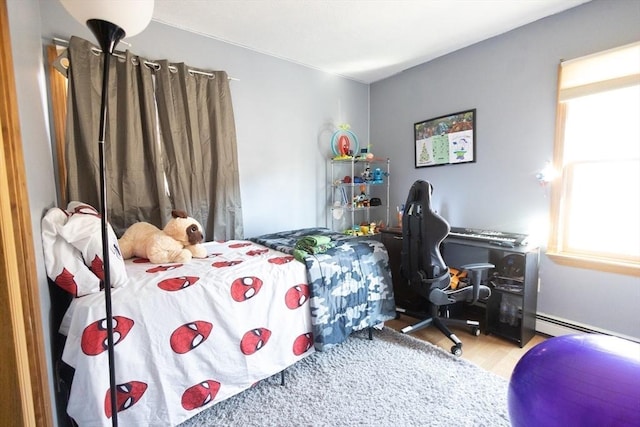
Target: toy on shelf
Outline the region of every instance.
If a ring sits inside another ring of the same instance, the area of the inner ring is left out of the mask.
[[[371,180],[372,178],[371,169],[369,165],[367,165],[364,170],[362,174],[362,179],[366,182]]]
[[[366,193],[366,185],[362,184],[359,187],[360,191],[360,195],[355,195],[353,199],[353,207],[357,208],[368,207],[369,205],[369,197]]]
[[[355,225],[351,228],[344,230],[344,234],[357,237],[368,235],[373,235],[381,232],[385,227],[385,223],[382,221],[378,222],[372,221],[371,223],[365,222]]]
[[[372,183],[376,184],[380,184],[383,183],[383,176],[387,175],[389,174],[384,173],[380,168],[376,168],[373,172],[373,176]]]
[[[332,135],[331,142],[331,146],[334,157],[335,160],[344,159],[349,159],[353,157],[355,153],[359,153],[359,145],[357,137],[350,129],[349,124],[342,124],[336,132]]]
[[[370,152],[369,146],[346,158],[332,158],[327,160],[329,192],[330,201],[327,206],[327,219],[332,229],[354,236],[363,236],[362,230],[368,230],[364,235],[378,235],[389,221],[389,201],[390,162],[388,158],[375,158],[368,160],[367,156]],[[333,141],[337,141],[339,137],[335,137]]]
[[[369,143],[369,146],[365,148],[362,148],[360,154],[359,158],[368,161],[373,161],[375,158],[374,154],[371,151],[371,146]]]

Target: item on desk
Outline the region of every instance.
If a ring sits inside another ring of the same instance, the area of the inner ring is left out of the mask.
[[[508,278],[497,278],[491,281],[491,283],[495,289],[509,292],[517,294],[523,294],[523,284]]]
[[[515,243],[511,242],[501,241],[489,241],[490,244],[498,246],[511,248],[515,247]]]
[[[501,301],[499,315],[499,322],[507,324],[511,326],[518,326],[519,322],[519,308],[518,306],[519,298],[509,294],[503,294]]]
[[[397,211],[397,215],[398,227],[401,228],[402,228],[402,221],[404,208],[404,204],[396,207]]]
[[[510,254],[503,257],[498,264],[496,271],[498,277],[503,276],[502,278],[508,278],[512,279],[523,278],[525,271],[525,262],[523,254]]]
[[[497,231],[457,227],[451,227],[449,235],[453,237],[470,240],[475,240],[506,247],[522,246],[527,245],[528,239],[528,235],[524,234]]]

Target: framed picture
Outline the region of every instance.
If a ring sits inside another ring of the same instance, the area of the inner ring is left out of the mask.
[[[415,148],[415,168],[475,162],[475,150],[476,140],[475,136],[476,122],[476,109],[469,110],[425,120],[414,124]]]

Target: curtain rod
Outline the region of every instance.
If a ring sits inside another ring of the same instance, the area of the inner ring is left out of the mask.
[[[65,47],[69,47],[69,41],[64,39],[57,38],[53,38],[54,45]],[[212,73],[202,71],[188,68],[188,72],[190,73],[202,75],[210,77],[214,77],[214,74]],[[146,65],[157,70],[160,69],[161,65],[155,62],[145,60],[144,63]],[[112,55],[121,59],[125,59],[125,56],[114,52]],[[102,53],[101,49],[95,47],[91,50],[98,53]],[[177,71],[177,67],[170,65],[169,69],[174,72]],[[240,81],[240,79],[228,76],[228,80],[236,81]],[[126,44],[129,46],[132,46],[130,44],[122,41],[120,42]]]

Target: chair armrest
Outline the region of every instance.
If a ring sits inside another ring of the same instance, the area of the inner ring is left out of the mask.
[[[471,303],[474,303],[478,301],[480,293],[481,280],[482,276],[482,272],[495,267],[495,265],[488,263],[474,263],[473,264],[469,264],[459,267],[463,270],[468,271],[471,278],[471,282],[473,286],[473,298]]]
[[[490,263],[474,263],[472,264],[467,264],[460,267],[461,269],[471,271],[480,270],[480,271],[488,269],[493,268],[496,266]]]

